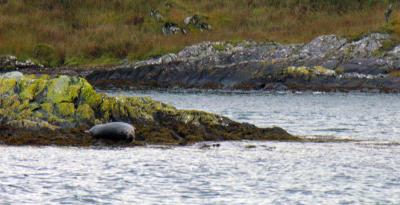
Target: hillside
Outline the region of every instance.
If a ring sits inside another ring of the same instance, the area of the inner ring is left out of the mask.
[[[48,66],[54,66],[99,65],[120,63],[124,59],[134,61],[170,52],[174,52],[188,45],[204,41],[229,41],[252,40],[261,42],[268,41],[275,41],[287,43],[298,43],[308,41],[319,35],[332,34],[354,38],[363,33],[385,29],[391,31],[396,31],[397,11],[389,24],[385,25],[384,14],[388,2],[367,0],[348,1],[342,0],[242,0],[172,0],[168,1],[160,0],[111,0],[107,1],[89,0],[0,0],[0,55],[11,54],[23,58],[32,58]],[[201,16],[201,21],[211,25],[212,29],[208,31],[202,31],[194,26],[185,28],[189,33],[164,36],[162,32],[163,25],[168,22],[175,23],[180,27],[184,27],[184,18],[195,15]],[[157,10],[162,17],[157,22],[156,17],[150,17],[150,10]]]

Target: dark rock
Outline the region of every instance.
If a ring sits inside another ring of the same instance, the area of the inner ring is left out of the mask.
[[[186,32],[187,31],[179,27],[180,26],[175,23],[171,22],[167,22],[163,24],[162,31],[164,35],[169,35],[178,34],[180,33],[185,34]]]

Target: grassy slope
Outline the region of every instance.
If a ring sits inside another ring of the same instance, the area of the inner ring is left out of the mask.
[[[363,33],[381,29],[384,24],[383,15],[385,8],[384,4],[366,4],[367,0],[348,1],[340,0],[257,0],[156,0],[34,0],[0,0],[0,54],[13,54],[23,58],[47,55],[50,59],[45,61],[52,65],[113,64],[124,58],[136,60],[178,50],[187,45],[207,40],[240,40],[247,39],[259,41],[265,41],[269,40],[292,43],[309,41],[316,36],[324,34],[337,34],[347,36],[356,36]],[[161,25],[148,16],[151,8],[159,9],[168,20],[181,24],[186,15],[200,14],[208,17],[208,22],[214,27],[211,32],[203,32],[194,31],[187,35],[178,35],[165,37],[161,33]],[[50,45],[55,50],[49,49],[48,53],[35,50],[40,44]],[[167,8],[166,1],[173,7]]]

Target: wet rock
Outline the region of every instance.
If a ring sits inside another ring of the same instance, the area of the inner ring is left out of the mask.
[[[217,148],[221,147],[221,144],[217,143],[209,144],[203,143],[205,144],[200,144],[199,147],[199,149],[206,149]]]
[[[254,149],[258,147],[255,145],[246,145],[245,148],[248,149]]]
[[[135,137],[139,144],[154,144],[171,145],[188,144],[204,141],[240,140],[300,140],[281,129],[271,128],[258,128],[253,125],[238,123],[225,117],[204,112],[179,110],[174,107],[151,99],[147,97],[110,97],[96,92],[93,88],[85,79],[77,77],[61,76],[53,78],[46,75],[39,76],[31,75],[26,75],[21,78],[0,78],[0,143],[11,144],[48,144],[85,146],[97,144],[96,138],[92,138],[85,131],[93,126],[113,122],[127,122],[135,126],[136,130]]]

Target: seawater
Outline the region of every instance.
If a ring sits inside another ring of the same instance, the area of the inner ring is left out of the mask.
[[[323,137],[327,136],[357,140],[352,142],[326,143],[253,142],[249,141],[235,142],[224,142],[218,147],[203,148],[202,144],[184,147],[148,147],[116,149],[96,148],[22,147],[0,146],[0,204],[400,204],[400,101],[400,95],[389,94],[339,93],[273,93],[172,91],[138,91],[132,92],[106,91],[107,94],[115,96],[149,96],[182,109],[195,109],[217,113],[239,121],[251,123],[261,127],[279,126],[294,134],[309,137]]]

